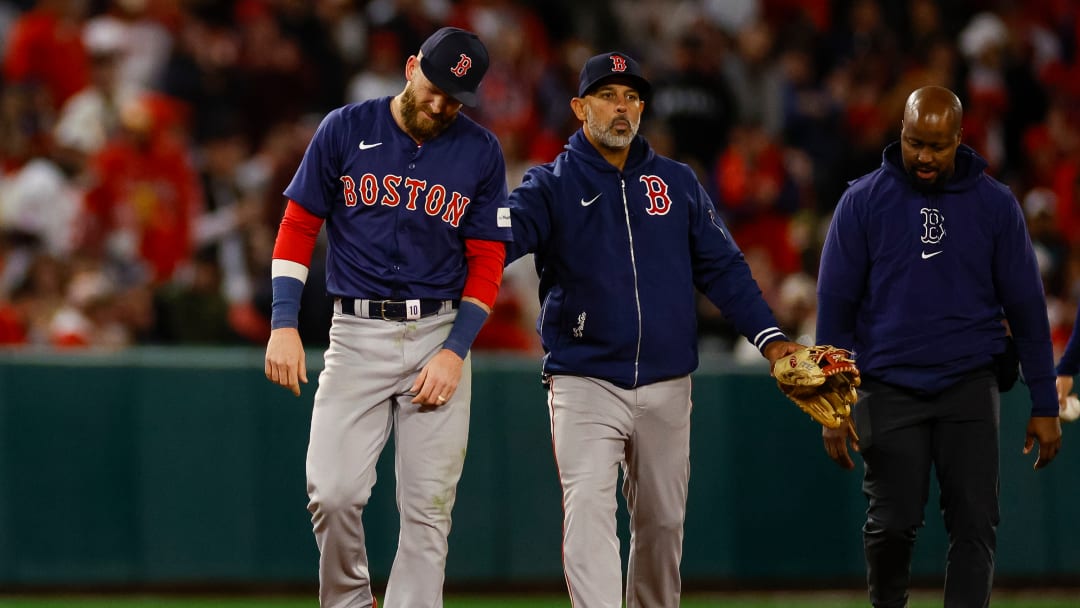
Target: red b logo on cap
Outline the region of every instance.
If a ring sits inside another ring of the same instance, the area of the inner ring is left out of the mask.
[[[626,60],[622,56],[614,55],[610,57],[613,63],[612,71],[617,72],[622,72],[626,71],[627,67]]]
[[[459,78],[465,76],[472,65],[472,60],[466,54],[462,53],[458,62],[451,70],[452,73]]]

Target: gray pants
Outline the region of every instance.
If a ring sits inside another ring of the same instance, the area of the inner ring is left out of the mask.
[[[680,567],[689,472],[689,446],[691,399],[691,382],[688,376],[633,389],[621,389],[608,382],[590,377],[552,376],[549,388],[549,402],[555,458],[563,491],[564,512],[563,553],[565,576],[574,608],[618,608],[622,606],[621,562],[616,522],[618,469],[622,466],[624,481],[622,489],[629,509],[631,534],[625,597],[627,608],[653,608],[678,607],[681,593]]]
[[[335,314],[314,404],[306,467],[313,528],[319,550],[320,607],[327,608],[372,607],[373,601],[361,516],[376,479],[376,463],[393,429],[395,445],[396,502],[400,516],[399,542],[383,603],[390,608],[440,608],[452,507],[466,452],[471,391],[471,358],[466,358],[460,384],[450,401],[438,408],[421,408],[411,403],[410,389],[423,365],[442,347],[457,313],[447,313],[408,322],[393,322]]]
[[[945,608],[981,608],[988,606],[993,580],[996,543],[996,527],[999,521],[999,426],[1000,400],[994,376],[980,371],[935,397],[920,398],[893,387],[867,380],[861,389],[855,415],[861,441],[864,470],[863,490],[870,503],[863,531],[870,599],[875,608],[902,608],[907,605],[912,553],[918,529],[923,526],[932,466],[940,488],[940,508],[949,540],[944,597]]]

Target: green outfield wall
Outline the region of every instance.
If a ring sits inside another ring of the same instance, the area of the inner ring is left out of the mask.
[[[306,509],[304,463],[312,399],[321,362],[320,353],[309,353],[310,379],[300,399],[264,380],[261,350],[136,349],[114,354],[64,355],[11,352],[0,354],[0,589],[207,584],[309,584],[315,582],[317,555]],[[683,568],[687,586],[778,586],[860,584],[863,577],[860,531],[865,507],[858,472],[843,472],[824,456],[818,427],[779,394],[763,366],[744,367],[708,360],[695,375],[691,478]],[[462,585],[560,585],[561,500],[552,456],[545,396],[535,360],[482,356],[474,360],[474,393],[470,446],[455,508],[447,582]],[[1040,584],[1080,581],[1080,434],[1066,424],[1063,452],[1048,470],[1032,472],[1033,457],[1021,454],[1027,417],[1026,389],[1021,387],[1004,396],[1002,434],[1002,515],[998,559],[998,580]],[[384,580],[391,563],[397,531],[392,462],[384,457],[365,521],[373,576]],[[914,563],[915,577],[937,578],[943,570],[945,544],[934,491]]]

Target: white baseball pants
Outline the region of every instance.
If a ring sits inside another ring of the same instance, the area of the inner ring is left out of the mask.
[[[320,606],[324,608],[365,608],[374,605],[361,517],[376,479],[376,463],[393,429],[395,445],[396,502],[400,517],[399,541],[383,604],[387,608],[438,608],[443,605],[442,592],[452,510],[466,452],[471,392],[471,356],[465,360],[460,384],[448,403],[436,408],[422,408],[410,402],[414,395],[409,392],[421,368],[442,347],[456,315],[455,311],[404,323],[335,314],[314,404],[306,466],[310,513],[319,551]]]
[[[623,472],[623,491],[629,511],[631,532],[625,596],[627,608],[662,608],[679,606],[681,591],[680,567],[689,473],[689,450],[691,399],[691,379],[687,376],[626,390],[595,378],[553,375],[549,387],[549,408],[555,457],[563,492],[564,514],[563,547],[564,570],[573,608],[622,608],[621,561],[616,521],[617,499],[615,492],[620,466]]]

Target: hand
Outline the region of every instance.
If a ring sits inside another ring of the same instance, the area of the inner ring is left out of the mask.
[[[1034,466],[1035,471],[1045,467],[1054,459],[1061,447],[1062,433],[1059,417],[1036,417],[1032,416],[1029,421],[1026,432],[1026,439],[1023,454],[1029,454],[1032,450],[1037,439],[1039,444],[1038,458]]]
[[[448,349],[441,349],[421,370],[411,390],[417,394],[411,402],[424,406],[441,406],[448,402],[456,390],[460,380],[464,361],[455,353]]]
[[[1072,391],[1074,380],[1072,376],[1057,376],[1055,384],[1056,384],[1057,393],[1060,409],[1063,410],[1066,408],[1066,400],[1068,396]]]
[[[854,469],[854,463],[849,453],[847,443],[850,436],[851,446],[855,452],[859,452],[860,448],[853,430],[849,424],[844,424],[837,428],[822,427],[822,433],[825,450],[829,457],[842,468],[848,470]]]
[[[769,362],[770,368],[770,375],[772,375],[772,366],[775,365],[776,361],[806,347],[803,345],[795,342],[776,340],[766,345],[763,351],[763,354]]]
[[[291,390],[295,396],[300,396],[300,382],[307,383],[306,368],[306,356],[297,328],[279,328],[271,331],[267,347],[265,359],[265,374],[268,379],[278,385]]]

